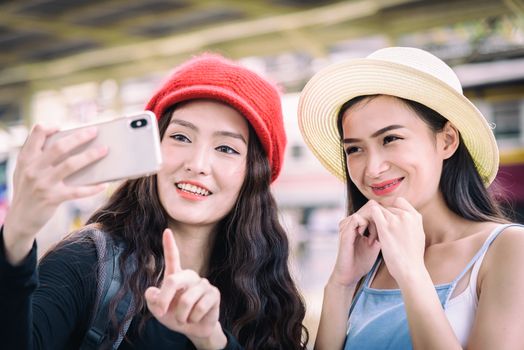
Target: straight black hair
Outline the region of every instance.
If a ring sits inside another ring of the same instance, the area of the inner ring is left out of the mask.
[[[480,222],[484,221],[507,222],[507,218],[491,193],[487,190],[470,154],[459,133],[460,140],[458,148],[452,156],[444,161],[439,188],[448,207],[458,215],[469,220]],[[434,110],[418,102],[393,96],[412,110],[424,121],[435,134],[442,131],[448,120]],[[347,159],[341,146],[343,164],[341,164],[345,170],[348,201],[347,213],[350,215],[359,210],[368,200],[357,188],[350,179],[347,167]],[[344,103],[339,111],[337,119],[337,126],[341,141],[343,138],[343,119],[345,112],[359,104],[373,99],[381,95],[366,95],[356,97]]]

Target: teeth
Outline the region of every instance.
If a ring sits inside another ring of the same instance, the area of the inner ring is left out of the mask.
[[[388,188],[398,183],[400,181],[398,180],[395,181],[382,187],[376,187],[376,188],[381,190],[384,189]]]
[[[210,192],[202,188],[198,187],[197,186],[185,183],[178,183],[176,184],[177,188],[178,188],[190,193],[197,194],[203,196],[207,196],[211,193]]]

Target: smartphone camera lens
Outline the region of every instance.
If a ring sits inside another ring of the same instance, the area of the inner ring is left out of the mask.
[[[133,120],[130,125],[131,125],[132,129],[133,127],[134,129],[143,127],[147,125],[147,120],[145,119],[135,119],[137,120]]]

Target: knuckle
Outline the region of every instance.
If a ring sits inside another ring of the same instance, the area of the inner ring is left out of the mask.
[[[56,142],[51,147],[53,152],[59,154],[65,154],[68,150],[68,148],[66,144],[61,140],[60,140]]]
[[[348,221],[351,222],[360,221],[364,218],[363,217],[361,214],[357,213],[354,214],[349,218],[352,218]]]
[[[204,313],[206,310],[206,306],[202,303],[197,303],[199,304],[195,305],[194,310],[195,311],[198,313]]]
[[[34,125],[31,130],[28,138],[34,137],[32,136],[34,135],[38,135],[43,134],[46,132],[46,128],[41,124],[38,124],[38,123]]]
[[[71,191],[70,196],[72,199],[82,197],[84,193],[82,189],[78,188],[73,188]]]
[[[164,279],[163,284],[169,286],[174,286],[176,283],[177,279],[175,274],[173,274],[166,276]]]
[[[69,173],[75,171],[76,169],[73,162],[70,159],[65,161],[62,164],[62,171],[65,172]]]
[[[43,181],[35,181],[38,179],[33,179],[35,182],[34,186],[34,190],[35,194],[40,197],[43,198],[47,197],[47,193],[48,187]]]
[[[184,307],[188,307],[192,305],[192,299],[186,295],[182,295],[179,299],[179,305],[183,306]]]
[[[362,209],[365,208],[367,208],[375,205],[378,203],[375,200],[371,199],[369,200],[368,201],[368,202],[364,204],[364,207],[363,205]]]
[[[26,179],[32,182],[36,181],[38,178],[37,172],[34,169],[30,168],[23,172],[24,175]]]
[[[340,220],[338,225],[339,229],[341,229],[345,227],[349,224],[350,224],[357,219],[357,215],[359,215],[355,213],[348,217],[346,217],[341,220]]]
[[[97,148],[93,148],[89,150],[89,151],[86,155],[87,160],[92,161],[93,161],[101,157],[101,153],[100,150],[96,149]]]
[[[36,124],[35,124],[33,128],[32,133],[37,132],[42,132],[44,129],[42,125],[38,123]]]
[[[161,284],[161,289],[170,288],[176,284],[175,281],[175,276],[173,275],[167,275],[169,276],[165,276]]]
[[[194,277],[199,277],[199,275],[193,270],[186,270],[189,277],[196,278]]]
[[[175,320],[181,325],[183,325],[187,323],[187,321],[183,315],[175,315]]]

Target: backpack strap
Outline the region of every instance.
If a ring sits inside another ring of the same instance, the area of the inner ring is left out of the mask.
[[[91,324],[79,349],[82,350],[89,350],[100,349],[105,342],[107,342],[110,328],[109,310],[110,304],[122,285],[122,279],[119,261],[120,256],[124,250],[124,243],[114,240],[102,230],[92,227],[83,234],[93,240],[96,248],[98,261],[97,290],[95,309],[92,319]],[[124,297],[117,306],[115,315],[118,321],[122,322],[126,316],[134,312],[134,304],[131,291],[127,291]],[[115,342],[111,345],[111,349],[117,349],[121,343],[131,323],[131,318],[123,324],[122,329]],[[125,270],[135,269],[134,262],[131,267],[127,266]]]
[[[133,298],[133,295],[130,290],[126,290],[124,297],[120,301],[116,308],[115,313],[116,319],[122,322],[126,319],[127,316],[135,312],[135,306]],[[120,266],[118,257],[123,253],[124,248],[123,244],[114,245],[117,250],[114,261],[115,263],[115,270],[117,274],[118,286],[114,291],[114,293],[110,300],[115,296],[122,283],[122,278],[120,272]],[[112,349],[116,350],[123,340],[127,332],[132,321],[131,317],[123,323],[122,328],[112,346]],[[130,274],[136,270],[136,261],[133,255],[128,260],[129,262],[125,268],[126,273]],[[113,282],[115,279],[115,275],[112,280]],[[106,293],[109,297],[110,292]]]

